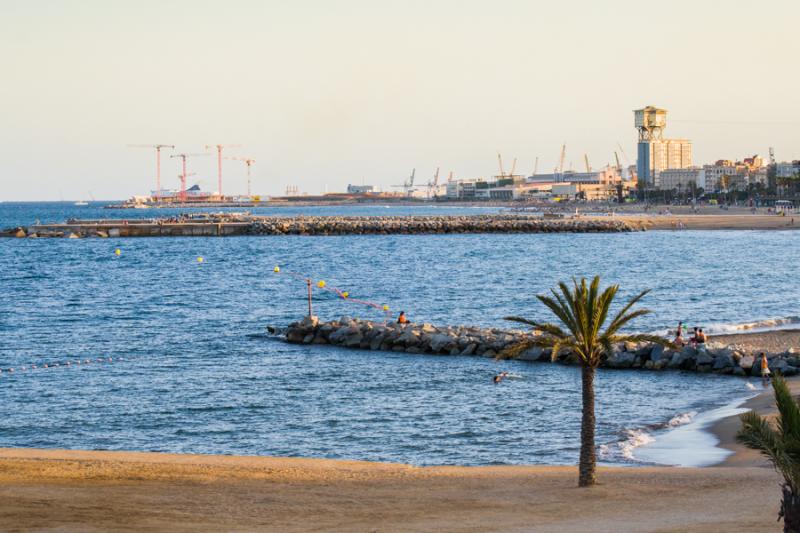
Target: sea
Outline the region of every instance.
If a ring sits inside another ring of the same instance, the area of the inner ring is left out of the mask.
[[[512,327],[503,317],[517,315],[543,320],[550,318],[535,296],[572,277],[600,275],[604,283],[620,284],[620,302],[644,289],[653,290],[642,303],[653,312],[632,324],[636,331],[666,332],[680,321],[711,333],[789,327],[800,322],[800,286],[795,280],[800,251],[800,232],[760,231],[683,231],[613,234],[314,236],[108,239],[1,239],[0,253],[0,447],[52,448],[334,458],[436,465],[575,464],[579,447],[580,377],[578,368],[461,356],[433,356],[347,350],[335,347],[289,345],[267,334],[266,326],[284,326],[308,313],[305,276],[350,293],[348,301],[316,288],[313,293],[314,312],[324,320],[347,316],[384,320],[383,305],[393,314],[403,310],[413,322]],[[758,391],[760,383],[740,378],[685,373],[600,370],[597,375],[597,437],[601,462],[614,465],[709,464],[726,457],[705,429]],[[4,203],[0,203],[0,228],[69,219],[167,216],[188,210],[107,210],[100,201],[81,208],[70,203]],[[499,213],[503,208],[375,206],[256,208],[253,213],[268,215],[451,215]],[[493,385],[492,376],[506,370],[515,378]]]

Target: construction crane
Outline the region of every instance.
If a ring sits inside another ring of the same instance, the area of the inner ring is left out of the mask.
[[[187,174],[187,170],[186,159],[189,157],[204,156],[208,156],[208,153],[200,153],[190,154],[183,153],[177,154],[170,155],[170,158],[180,158],[182,161],[182,171],[179,177],[181,181],[181,187],[180,191],[179,196],[181,203],[185,203],[187,197],[186,192],[186,183],[187,177],[195,174]]]
[[[589,163],[588,156],[585,152],[584,156],[584,160],[587,174],[588,173],[591,173],[591,167]]]
[[[532,175],[534,176],[537,174],[538,168],[539,158],[540,157],[536,156],[535,161],[535,163]]]
[[[558,170],[558,174],[563,177],[564,167],[566,152],[566,143],[562,144],[562,148],[560,154]]]
[[[414,168],[409,178],[401,185],[394,185],[394,187],[402,188],[407,197],[412,191],[415,178],[415,168]]]
[[[432,180],[429,180],[427,186],[427,198],[430,199],[432,195],[432,191],[438,190],[439,177],[439,173],[440,169],[437,167],[434,175]]]
[[[503,164],[501,155],[498,150],[498,155],[497,153],[499,165],[500,175],[501,178],[505,176]]]
[[[224,148],[237,148],[242,146],[239,144],[230,144],[226,145],[220,144],[215,145],[206,145],[204,150],[208,150],[212,148],[216,148],[217,152],[218,166],[218,193],[221,198],[223,197],[222,182],[222,158],[223,160],[222,152]]]
[[[234,160],[244,162],[246,166],[247,178],[247,197],[250,198],[251,196],[251,166],[256,160],[244,157],[225,157],[225,159]]]
[[[508,176],[509,178],[513,178],[515,170],[516,170],[517,158],[515,157],[512,164],[511,170]]]
[[[157,184],[156,191],[156,200],[159,201],[161,196],[160,169],[160,156],[162,148],[166,148],[175,149],[175,145],[157,144],[152,145],[138,144],[127,145],[128,147],[151,148],[155,148],[156,152],[156,180]]]

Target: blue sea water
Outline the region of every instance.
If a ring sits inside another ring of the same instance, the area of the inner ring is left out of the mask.
[[[506,327],[502,317],[511,314],[548,318],[533,296],[572,276],[600,274],[606,282],[620,283],[622,299],[649,287],[654,292],[643,302],[655,312],[636,323],[636,329],[660,330],[682,321],[712,328],[770,318],[800,315],[800,290],[794,279],[800,232],[719,231],[606,234],[376,236],[0,240],[0,406],[0,446],[106,449],[341,458],[428,464],[570,464],[576,461],[580,411],[580,376],[576,368],[465,357],[438,357],[289,345],[264,336],[265,325],[285,325],[306,313],[306,285],[273,271],[275,264],[349,291],[352,297],[406,311],[413,321]],[[636,463],[625,450],[632,430],[664,423],[685,412],[706,412],[749,394],[743,379],[694,374],[601,371],[598,375],[598,438],[608,463]],[[151,211],[113,211],[45,203],[39,204],[0,204],[0,227],[73,217],[154,216]],[[325,319],[346,315],[380,319],[374,310],[316,291],[314,312]],[[438,208],[285,208],[308,214],[423,214]],[[504,369],[523,377],[493,386],[491,376]]]

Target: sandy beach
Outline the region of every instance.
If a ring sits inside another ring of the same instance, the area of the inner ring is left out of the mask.
[[[576,467],[524,466],[453,467],[415,467],[411,465],[299,458],[196,455],[130,452],[0,449],[0,530],[101,531],[105,530],[234,531],[592,531],[637,532],[780,531],[783,525],[777,522],[780,478],[760,455],[735,443],[739,422],[736,416],[717,421],[710,430],[718,437],[721,446],[735,452],[721,465],[703,468],[653,467],[600,467],[598,487],[578,489]],[[800,330],[717,336],[712,340],[760,346],[776,351],[799,345]],[[766,389],[743,405],[765,415],[774,412],[771,390]],[[792,387],[800,394],[800,380],[792,380]]]
[[[412,467],[405,465],[307,459],[230,457],[119,452],[84,452],[29,450],[1,450],[0,455],[0,527],[9,530],[54,529],[61,531],[137,530],[270,531],[632,531],[779,531],[780,527],[775,521],[779,500],[777,475],[769,468],[742,465],[700,469],[662,468],[600,468],[600,485],[589,490],[577,488],[575,467]]]
[[[626,214],[615,215],[613,219],[622,220],[634,225],[643,227],[648,230],[788,230],[800,229],[800,215],[793,220],[792,216],[785,217],[762,214],[686,214],[676,215]],[[606,219],[610,217],[595,217],[587,216],[581,218],[594,219]]]

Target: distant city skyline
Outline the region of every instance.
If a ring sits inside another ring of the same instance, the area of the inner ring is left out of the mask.
[[[475,2],[439,1],[424,2],[302,1],[292,3],[248,1],[200,4],[183,0],[168,2],[62,2],[1,0],[0,9],[3,126],[0,130],[0,200],[115,199],[148,193],[155,188],[155,153],[129,144],[175,144],[177,152],[202,152],[206,144],[241,144],[225,154],[252,158],[253,194],[280,195],[289,185],[309,194],[346,189],[348,183],[375,185],[385,190],[404,181],[414,167],[419,181],[426,182],[438,167],[461,178],[496,175],[498,150],[509,163],[516,157],[518,173],[531,174],[537,156],[541,173],[557,166],[562,143],[567,145],[566,168],[583,169],[585,153],[595,169],[614,162],[614,151],[624,148],[623,163],[635,164],[637,135],[632,110],[651,105],[669,110],[667,136],[691,139],[694,164],[762,155],[774,146],[777,160],[800,159],[800,108],[795,97],[800,75],[794,67],[800,2],[780,1],[729,3],[674,1],[667,6],[630,1],[537,3],[520,1]],[[217,187],[215,156],[189,160],[190,182],[212,191]],[[224,192],[244,195],[247,185],[245,165],[241,161],[225,160]],[[162,187],[178,188],[178,161],[162,156]]]

